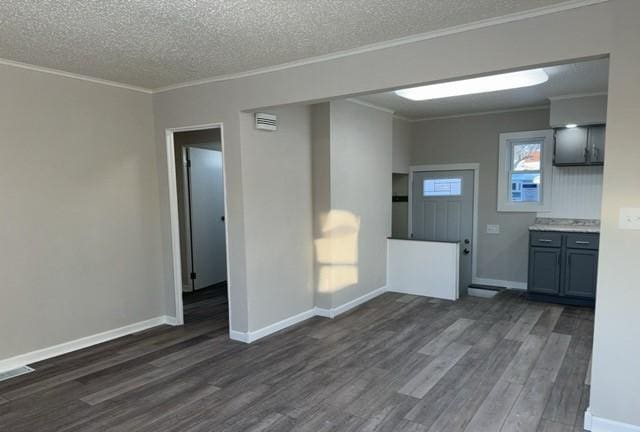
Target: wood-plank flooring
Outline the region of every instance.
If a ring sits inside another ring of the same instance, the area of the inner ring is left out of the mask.
[[[0,382],[0,431],[14,432],[79,431],[189,431],[309,431],[484,432],[499,431],[582,432],[583,413],[588,405],[593,313],[590,309],[529,302],[521,295],[507,292],[490,299],[467,297],[455,303],[428,298],[387,293],[334,320],[317,317],[249,345],[228,340],[226,297],[216,290],[185,298],[185,326],[156,328],[33,365],[37,372]]]

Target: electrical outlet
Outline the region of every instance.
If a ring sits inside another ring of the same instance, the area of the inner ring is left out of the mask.
[[[486,233],[489,234],[500,234],[500,225],[494,224],[488,224],[486,228]]]
[[[619,228],[625,230],[640,230],[640,208],[621,208],[619,216]]]

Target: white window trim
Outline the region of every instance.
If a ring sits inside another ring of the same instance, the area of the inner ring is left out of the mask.
[[[541,212],[550,211],[552,202],[551,196],[552,192],[553,158],[553,130],[543,130],[509,133],[500,134],[499,144],[498,189],[497,212]],[[541,193],[541,200],[539,203],[527,202],[512,202],[509,197],[510,191],[509,186],[511,182],[508,177],[511,169],[511,144],[513,141],[532,140],[537,140],[543,138],[541,165],[540,169],[542,186]]]

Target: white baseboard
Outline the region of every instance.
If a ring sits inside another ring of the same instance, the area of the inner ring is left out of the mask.
[[[233,340],[246,343],[250,343],[249,337],[249,333],[247,332],[243,332],[230,329],[229,332],[229,336],[231,340]]]
[[[169,316],[160,316],[151,319],[64,343],[2,360],[0,360],[0,372],[14,369],[23,366],[34,363],[111,340],[130,334],[149,329],[156,326],[165,324],[173,326],[177,325],[177,318]],[[233,340],[250,343],[315,316],[333,318],[354,308],[374,298],[386,291],[386,287],[382,287],[337,307],[331,309],[313,308],[252,332],[242,332],[230,329],[229,337]]]
[[[242,332],[234,330],[230,330],[229,335],[232,340],[248,343],[250,343],[279,331],[315,316],[315,308],[313,308],[257,330],[250,332]]]
[[[230,330],[229,337],[233,340],[246,343],[250,343],[293,325],[308,319],[314,316],[333,318],[370,300],[387,291],[386,287],[382,287],[335,308],[329,309],[318,308],[316,307],[280,321],[252,332],[243,332],[234,330]]]
[[[164,324],[170,325],[173,326],[178,326],[177,318],[175,317],[169,316],[165,316],[164,319]]]
[[[175,317],[160,316],[151,319],[135,323],[118,328],[99,333],[38,350],[1,360],[0,361],[0,372],[6,371],[38,362],[98,344],[164,324],[175,325]]]
[[[333,318],[354,308],[382,294],[387,291],[387,287],[383,286],[373,291],[355,299],[348,302],[344,304],[331,309],[319,308],[315,307],[315,315],[329,318]]]
[[[591,414],[590,409],[587,409],[584,416],[584,428],[592,432],[640,432],[640,426],[616,421],[600,417],[594,416]]]
[[[472,283],[477,284],[504,287],[509,289],[518,290],[527,290],[527,283],[525,282],[512,281],[484,278],[474,277]]]
[[[499,292],[499,291],[488,290],[484,289],[468,288],[466,293],[470,296],[485,298],[492,298],[496,296]]]

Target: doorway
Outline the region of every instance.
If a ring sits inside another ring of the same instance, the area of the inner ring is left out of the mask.
[[[182,232],[186,239],[186,253],[184,257],[183,272],[183,287],[187,281],[188,288],[184,291],[192,292],[217,286],[226,283],[226,250],[223,176],[222,167],[222,151],[212,148],[201,148],[186,144],[184,148],[185,186],[182,190],[184,197],[185,208],[183,213],[184,225],[190,227]]]
[[[169,170],[171,216],[176,316],[176,324],[195,322],[213,316],[228,321],[228,277],[225,192],[222,133],[221,124],[198,127],[167,130],[167,143]]]
[[[441,242],[460,242],[459,290],[460,295],[466,295],[469,286],[472,282],[475,268],[474,250],[475,238],[477,172],[478,168],[473,163],[468,166],[411,167],[411,189],[410,230],[412,238],[423,240]]]

